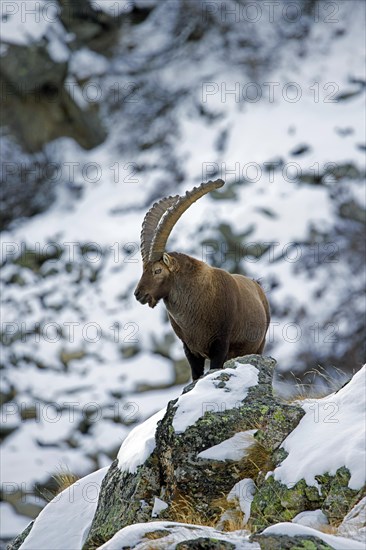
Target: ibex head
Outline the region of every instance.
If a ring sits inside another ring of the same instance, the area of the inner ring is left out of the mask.
[[[167,241],[174,226],[182,215],[194,202],[207,193],[224,185],[223,180],[219,180],[202,183],[199,187],[187,192],[184,196],[177,195],[164,198],[154,204],[147,213],[143,222],[141,234],[141,252],[143,263],[143,274],[135,291],[135,298],[143,304],[148,303],[150,307],[154,307],[159,300],[168,296],[173,280],[173,276],[179,269],[179,265],[176,259],[165,251]]]

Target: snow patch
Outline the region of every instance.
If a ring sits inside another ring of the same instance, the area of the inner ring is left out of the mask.
[[[314,477],[319,474],[328,473],[335,476],[337,470],[343,466],[349,469],[351,475],[349,485],[351,489],[358,490],[364,485],[366,478],[366,440],[364,427],[365,423],[366,391],[366,364],[352,379],[347,385],[337,392],[320,400],[309,400],[302,405],[306,414],[295,429],[284,441],[282,447],[289,454],[278,468],[274,469],[274,479],[288,486],[292,486],[303,478],[309,486],[319,486]]]
[[[162,419],[166,411],[165,407],[147,420],[132,430],[122,444],[118,454],[118,464],[121,471],[126,471],[130,473],[136,473],[138,466],[143,464],[153,451],[155,448],[155,434],[158,421]]]
[[[236,362],[236,368],[227,368],[222,370],[219,374],[216,372],[209,374],[202,379],[198,381],[193,389],[179,397],[176,405],[177,410],[173,420],[173,426],[176,433],[183,433],[189,426],[194,424],[199,419],[208,411],[218,412],[234,408],[244,400],[248,393],[248,389],[258,384],[258,369],[251,365],[247,364],[243,364]],[[223,383],[226,375],[230,378]]]
[[[57,7],[56,4],[49,6],[47,0],[27,0],[27,3],[18,1],[12,2],[8,2],[3,5],[1,26],[2,41],[14,44],[25,45],[32,41],[36,41],[41,39],[45,35],[52,19],[53,22],[56,18]]]
[[[366,496],[360,502],[355,505],[345,517],[338,529],[338,534],[361,541],[366,546]]]
[[[319,509],[312,511],[305,511],[298,514],[292,519],[292,522],[305,526],[316,528],[321,525],[326,525],[329,523],[327,518],[325,514]]]
[[[162,500],[155,496],[153,509],[151,515],[152,518],[157,517],[158,517],[160,513],[164,510],[168,508],[168,504]]]
[[[244,515],[244,524],[246,524],[250,518],[251,506],[256,490],[255,482],[250,478],[245,478],[234,485],[234,486],[228,494],[227,499],[229,502],[236,499],[239,503],[240,508]]]
[[[84,47],[74,53],[71,60],[69,69],[71,74],[72,74],[80,80],[89,78],[92,76],[102,75],[108,70],[108,62],[105,57],[90,50]]]
[[[117,17],[123,14],[128,13],[133,9],[134,4],[133,0],[93,0],[92,4],[94,9],[98,10],[103,11],[114,17]]]
[[[237,461],[243,458],[247,453],[247,449],[253,445],[255,441],[254,437],[253,437],[257,430],[246,430],[248,431],[238,432],[232,437],[223,441],[219,444],[211,447],[201,452],[197,456],[199,458],[223,461],[228,460],[232,460]]]

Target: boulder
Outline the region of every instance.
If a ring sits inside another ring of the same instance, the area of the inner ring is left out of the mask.
[[[74,91],[68,92],[64,85],[68,69],[68,62],[58,62],[52,59],[48,51],[46,42],[40,41],[26,46],[11,44],[7,45],[5,53],[2,58],[0,81],[3,90],[4,114],[1,124],[8,127],[25,151],[32,153],[40,151],[49,142],[63,136],[74,138],[82,148],[90,149],[99,145],[103,142],[107,134],[101,123],[96,105],[83,109],[78,105]]]
[[[119,462],[115,460],[103,482],[97,510],[84,549],[96,548],[103,542],[108,540],[119,530],[133,523],[150,521],[157,497],[168,505],[159,515],[159,519],[183,522],[195,515],[208,524],[214,525],[219,519],[222,511],[219,502],[223,495],[227,495],[236,483],[245,478],[257,480],[258,476],[263,477],[266,471],[271,470],[282,455],[278,451],[281,443],[299,422],[304,413],[300,406],[281,403],[272,395],[272,376],[275,362],[272,358],[252,355],[228,361],[224,370],[211,372],[203,378],[187,387],[179,398],[169,403],[161,419],[152,428],[157,443],[150,455],[140,464],[125,459],[123,453],[129,453],[128,447],[134,447],[135,458],[139,453],[138,447],[141,434],[121,448]],[[230,448],[230,441],[238,432],[245,433],[252,438],[248,455],[226,460],[202,457],[200,453],[226,442]]]

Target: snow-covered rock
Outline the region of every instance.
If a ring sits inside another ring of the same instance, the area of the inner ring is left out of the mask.
[[[150,550],[153,539],[154,549],[179,548],[183,549],[206,548],[221,550],[260,550],[259,544],[254,542],[249,541],[249,531],[237,531],[233,533],[224,533],[211,527],[173,522],[163,521],[155,521],[157,522],[137,524],[126,527],[117,532],[112,538],[100,547],[100,550],[119,550],[123,547],[127,546],[132,549],[137,550]]]
[[[252,538],[258,541],[262,550],[289,550],[295,547],[311,548],[315,550],[324,548],[323,542],[328,546],[325,547],[335,550],[363,550],[364,545],[357,541],[333,535],[327,534],[307,526],[291,523],[279,523],[266,529],[259,535]]]

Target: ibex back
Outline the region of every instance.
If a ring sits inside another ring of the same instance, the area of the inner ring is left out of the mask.
[[[154,204],[144,218],[141,235],[141,251],[143,263],[143,274],[134,293],[138,301],[153,308],[160,299],[164,300],[172,327],[183,343],[185,353],[191,367],[193,380],[203,375],[205,358],[210,359],[210,369],[221,368],[227,359],[253,353],[262,354],[264,347],[266,334],[270,319],[269,303],[261,287],[256,281],[244,276],[230,273],[178,252],[167,253],[165,249],[168,238],[175,224],[187,208],[200,197],[212,190],[224,185],[222,179],[205,183],[182,196],[167,197]]]

